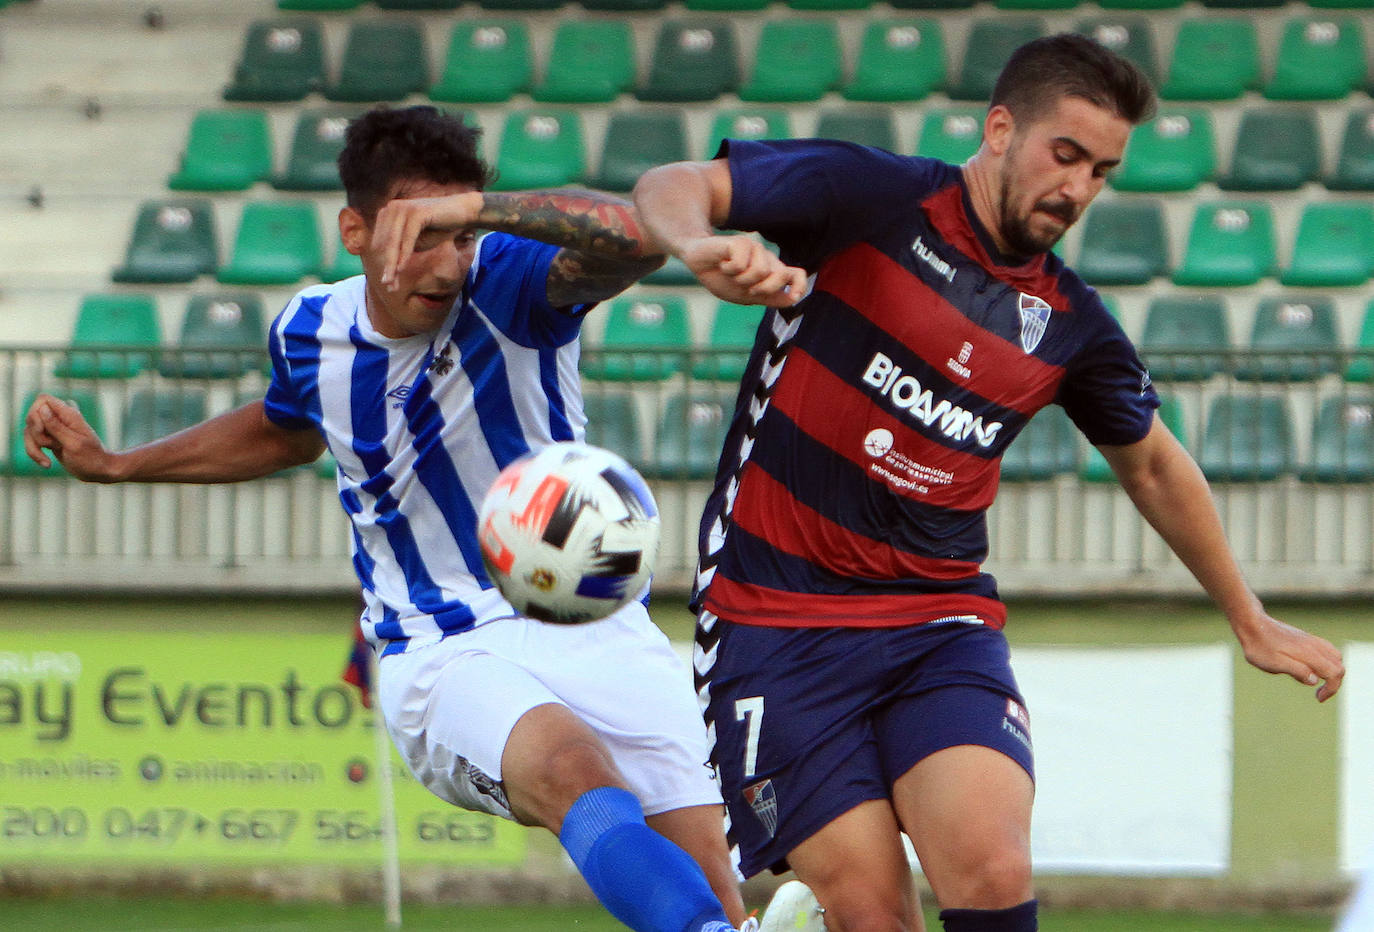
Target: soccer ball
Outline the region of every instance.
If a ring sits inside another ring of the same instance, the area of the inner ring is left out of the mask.
[[[555,623],[580,623],[607,616],[639,595],[649,580],[658,548],[660,525],[657,507],[645,481],[624,459],[609,451],[583,443],[554,443],[505,467],[485,497],[478,515],[479,548],[489,577],[517,611],[531,618]]]

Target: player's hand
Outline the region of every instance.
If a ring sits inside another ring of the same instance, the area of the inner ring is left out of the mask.
[[[1340,688],[1345,671],[1341,653],[1334,645],[1324,639],[1275,619],[1265,614],[1254,624],[1236,630],[1247,662],[1269,673],[1286,674],[1305,685],[1317,687],[1316,698],[1321,703],[1335,695]]]
[[[397,272],[417,249],[423,249],[474,225],[483,206],[483,198],[481,192],[467,192],[440,198],[400,198],[391,200],[380,209],[373,223],[371,246],[384,259],[380,283],[385,287],[394,287]]]
[[[46,394],[39,394],[26,414],[23,438],[25,451],[34,462],[46,469],[52,465],[53,458],[43,452],[48,449],[68,473],[84,481],[112,482],[114,454],[107,450],[76,406]]]
[[[736,304],[760,304],[772,307],[786,307],[798,303],[806,295],[807,275],[803,269],[786,265],[760,242],[752,237],[740,235],[713,236],[692,240],[683,249],[680,257],[706,289],[717,297]]]

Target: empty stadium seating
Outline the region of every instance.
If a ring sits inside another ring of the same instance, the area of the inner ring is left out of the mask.
[[[336,82],[325,85],[324,94],[330,100],[352,102],[398,101],[413,93],[423,93],[429,88],[430,80],[425,34],[419,22],[396,18],[357,19],[351,23]]]
[[[1190,228],[1183,261],[1172,277],[1176,284],[1191,286],[1230,286],[1251,285],[1275,273],[1276,265],[1272,207],[1266,201],[1220,201],[1197,203]]]
[[[1302,470],[1302,478],[1310,481],[1328,483],[1374,482],[1374,397],[1367,390],[1348,393],[1324,399],[1321,403],[1313,423],[1309,461]]]
[[[317,20],[302,16],[254,21],[248,28],[239,61],[234,70],[231,82],[223,91],[223,99],[231,101],[297,101],[322,88],[325,77],[325,52],[322,26]]]
[[[1143,198],[1103,200],[1090,207],[1083,221],[1082,249],[1075,267],[1084,280],[1095,285],[1119,285],[1142,284],[1169,272],[1169,260],[1163,206],[1158,200]]]
[[[193,119],[179,167],[168,180],[168,187],[174,190],[215,191],[240,191],[268,178],[272,170],[272,143],[266,111],[259,109],[229,109],[207,108],[198,111]]]
[[[150,293],[100,293],[85,295],[81,301],[69,350],[55,368],[54,374],[60,377],[81,379],[134,377],[152,364],[161,340],[161,330],[156,302]],[[147,347],[143,351],[134,347]]]
[[[244,205],[230,261],[219,269],[217,278],[221,283],[240,285],[294,285],[307,275],[315,275],[323,263],[317,212],[313,203],[305,201],[252,201]]]
[[[502,134],[497,165],[500,174],[492,187],[497,190],[508,190],[556,187],[580,181],[586,170],[586,159],[580,119],[576,110],[541,108],[512,110],[507,114]]]
[[[795,102],[818,101],[825,93],[839,87],[843,76],[839,38],[833,21],[825,19],[794,19],[770,20],[763,25],[757,46],[751,57],[753,62],[749,77],[738,91],[741,100],[759,102]]]
[[[921,100],[945,85],[947,66],[943,32],[938,21],[926,18],[912,19],[885,18],[872,20],[865,26],[852,79],[843,87],[843,96],[849,100],[883,102]]]
[[[431,100],[448,102],[455,101],[477,103],[506,101],[529,88],[534,71],[527,24],[516,18],[486,19],[457,21],[451,29],[447,53],[439,79],[428,89]]]
[[[649,479],[707,479],[714,475],[733,408],[733,391],[710,392],[699,390],[689,394],[673,394],[665,400],[656,420],[652,453],[642,470]]]
[[[655,165],[688,159],[687,132],[682,112],[675,109],[618,110],[611,114],[605,134],[600,166],[591,183],[596,187],[611,191],[629,192],[642,173]]]
[[[1293,471],[1295,462],[1292,422],[1288,404],[1284,398],[1276,396],[1225,395],[1215,398],[1209,407],[1198,459],[1205,476],[1212,482],[1253,482],[1274,480]]]
[[[758,306],[743,306],[721,301],[714,311],[708,339],[703,348],[707,352],[700,356],[691,369],[692,378],[700,380],[736,383],[743,375],[764,310]]]
[[[165,376],[198,379],[219,379],[239,377],[262,366],[265,332],[262,296],[254,292],[217,292],[192,295],[188,300],[178,339],[172,351],[162,353],[158,369]]]
[[[1001,480],[1008,482],[1041,481],[1058,475],[1077,472],[1081,457],[1081,436],[1061,406],[1051,404],[1040,410],[1010,444],[1004,452],[1000,466]]]
[[[1241,379],[1280,382],[1309,381],[1323,374],[1336,372],[1340,366],[1339,341],[1334,304],[1329,298],[1314,295],[1264,298],[1258,303],[1253,323],[1250,344],[1252,349],[1268,353],[1245,362],[1236,369],[1236,377]]]
[[[1154,298],[1149,304],[1139,345],[1139,349],[1154,378],[1161,382],[1205,380],[1223,371],[1228,364],[1227,353],[1232,349],[1227,305],[1220,295],[1177,294]]]
[[[1156,117],[1135,130],[1132,134],[1120,168],[1110,177],[1110,184],[1119,191],[1161,192],[1189,191],[1212,179],[1216,171],[1215,145],[1212,122],[1209,112],[1199,107],[1164,107]]]
[[[218,243],[212,202],[207,199],[187,198],[183,199],[157,199],[143,202],[139,207],[123,264],[112,272],[113,281],[131,283],[187,283],[204,274],[213,274],[219,266]]]
[[[640,100],[670,102],[708,101],[738,89],[741,71],[735,31],[727,19],[699,19],[685,20],[669,19],[661,24],[655,44],[649,76],[636,92]]]
[[[691,345],[688,309],[684,298],[674,295],[621,297],[610,303],[600,352],[585,354],[582,364],[583,375],[593,379],[615,381],[661,381],[682,370],[684,355],[658,352],[635,352],[636,349],[664,350],[679,349],[686,351]]]
[[[533,96],[537,101],[578,103],[602,103],[611,101],[634,85],[635,77],[634,39],[628,23],[622,21],[573,19],[561,22],[556,29],[544,79],[534,90]]]

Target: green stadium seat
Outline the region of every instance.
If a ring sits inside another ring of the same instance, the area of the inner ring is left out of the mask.
[[[1223,395],[1212,400],[1206,421],[1198,461],[1206,478],[1212,482],[1243,482],[1270,481],[1293,471],[1294,455],[1291,420],[1286,399],[1274,396]]]
[[[733,388],[728,392],[714,393],[694,392],[689,395],[675,394],[667,398],[656,421],[651,459],[642,470],[647,478],[671,480],[707,479],[714,476],[733,409]]]
[[[977,107],[953,107],[943,108],[927,108],[922,119],[916,154],[921,156],[939,159],[952,164],[961,164],[978,150],[982,140],[984,109]]]
[[[1259,83],[1260,61],[1258,32],[1253,20],[1236,17],[1219,18],[1188,18],[1181,22],[1176,35],[1169,70],[1159,93],[1165,100],[1235,100]]]
[[[379,9],[422,11],[449,10],[458,8],[464,0],[374,0]]]
[[[752,57],[753,65],[749,80],[738,91],[741,100],[760,102],[807,102],[819,100],[825,93],[838,87],[842,79],[842,60],[836,24],[830,19],[793,18],[764,22]]]
[[[667,0],[581,0],[580,4],[584,9],[596,11],[619,12],[652,12],[662,10],[666,5]]]
[[[743,306],[721,301],[715,310],[707,343],[702,349],[706,351],[691,368],[692,379],[703,381],[724,381],[737,384],[743,376],[759,325],[766,310],[758,305]]]
[[[317,459],[312,465],[313,472],[318,478],[335,480],[337,477],[337,461],[327,448]]]
[[[610,102],[634,85],[636,67],[633,35],[627,22],[623,20],[566,20],[556,27],[544,81],[535,90],[533,96],[537,101],[593,103]]]
[[[708,101],[736,90],[739,84],[739,60],[734,30],[729,21],[722,19],[666,20],[660,25],[647,81],[636,91],[640,100],[676,102]]]
[[[1329,296],[1311,296],[1302,298],[1274,297],[1262,299],[1257,306],[1253,323],[1250,348],[1265,354],[1245,361],[1236,368],[1236,377],[1243,380],[1276,382],[1311,381],[1324,374],[1338,371],[1341,365],[1339,340],[1334,303]]]
[[[1024,11],[1056,11],[1073,9],[1077,4],[1077,0],[994,0],[994,5],[1001,10]]]
[[[807,11],[838,12],[867,9],[875,0],[787,0],[787,4],[791,9]]]
[[[285,11],[306,11],[333,12],[351,10],[360,6],[363,0],[277,0],[276,4],[278,9]]]
[[[1086,455],[1079,469],[1079,477],[1085,481],[1096,483],[1116,481],[1116,477],[1106,459],[1097,447],[1088,444]],[[1186,448],[1188,444],[1182,408],[1176,399],[1161,395],[1158,411],[1159,419]]]
[[[690,11],[717,12],[736,12],[757,11],[765,9],[773,0],[684,0],[684,7]]]
[[[329,100],[347,102],[399,101],[413,93],[427,93],[430,83],[427,47],[422,23],[408,19],[387,17],[376,19],[358,19],[351,22],[337,81],[325,86],[324,95]]]
[[[1222,201],[1201,203],[1196,206],[1182,263],[1172,276],[1175,284],[1193,286],[1237,286],[1254,284],[1263,278],[1274,274],[1276,269],[1273,217],[1270,205],[1263,201]]]
[[[297,101],[322,88],[325,74],[325,50],[321,23],[301,16],[251,22],[247,30],[242,51],[231,81],[221,94],[226,101],[251,101],[272,102]]]
[[[681,111],[674,110],[626,110],[613,112],[607,123],[599,171],[591,181],[592,186],[603,190],[621,192],[630,191],[642,173],[653,166],[688,159],[685,123]]]
[[[1153,199],[1119,199],[1098,202],[1090,208],[1084,220],[1081,249],[1076,269],[1086,282],[1095,285],[1137,285],[1167,274],[1169,267],[1166,233],[1162,203]]]
[[[1371,299],[1364,310],[1360,330],[1348,365],[1343,378],[1350,382],[1367,383],[1374,381],[1374,299]]]
[[[1358,21],[1349,17],[1304,16],[1291,19],[1286,22],[1279,44],[1273,77],[1263,89],[1264,97],[1285,100],[1340,100],[1361,86],[1366,76],[1364,37]]]
[[[361,258],[348,252],[344,245],[342,239],[337,239],[332,257],[328,263],[319,270],[319,276],[322,282],[332,283],[364,273]]]
[[[484,9],[506,11],[533,11],[554,10],[564,5],[565,0],[478,0],[480,6]]]
[[[272,144],[266,112],[260,109],[201,109],[193,116],[185,150],[182,154],[178,170],[168,179],[168,187],[174,190],[217,191],[242,191],[270,176],[272,169]]]
[[[113,281],[125,283],[188,283],[203,274],[213,274],[218,266],[218,246],[212,202],[205,199],[159,199],[141,202],[123,264],[112,272]]]
[[[1203,381],[1226,370],[1232,345],[1227,307],[1220,295],[1165,294],[1153,299],[1148,306],[1139,348],[1153,378],[1158,382]]]
[[[1081,456],[1080,434],[1061,406],[1050,404],[1035,414],[1022,431],[1004,451],[1000,466],[1001,481],[1010,482],[1041,481],[1061,474],[1077,472]]]
[[[671,295],[620,297],[611,302],[600,352],[584,352],[581,370],[585,378],[613,381],[662,381],[682,370],[685,352],[691,347],[690,319],[685,298]]]
[[[584,389],[583,406],[587,421],[585,428],[585,442],[617,453],[638,467],[643,463],[644,458],[638,410],[634,397],[629,393],[616,387],[608,391],[590,391],[587,385]]]
[[[890,0],[890,5],[896,10],[919,10],[923,11],[950,10],[967,10],[974,6],[975,0]]]
[[[1327,483],[1367,483],[1374,480],[1374,396],[1367,391],[1357,391],[1325,399],[1320,404],[1312,427],[1310,460],[1300,473],[1303,480]]]
[[[1102,9],[1113,10],[1145,10],[1152,11],[1177,9],[1183,5],[1184,0],[1098,0],[1098,4]]]
[[[885,102],[920,100],[945,86],[947,66],[943,32],[938,21],[931,19],[883,19],[868,22],[863,32],[853,77],[841,92],[847,100]]]
[[[20,407],[15,409],[11,426],[8,459],[0,465],[3,474],[19,477],[49,477],[62,478],[68,475],[52,456],[53,465],[44,469],[31,460],[25,450],[23,442],[24,420],[39,392],[34,390],[25,396]],[[47,393],[74,404],[98,436],[108,441],[104,426],[101,406],[96,393],[87,388],[68,386],[44,388]]]
[[[702,155],[704,159],[714,158],[722,140],[727,138],[748,140],[785,139],[792,137],[789,115],[785,109],[774,107],[746,107],[742,108],[720,108],[715,111],[708,136],[708,143]]]
[[[240,285],[282,285],[295,284],[305,277],[317,273],[322,264],[322,251],[317,209],[311,201],[250,201],[243,207],[231,261],[219,270],[218,279],[221,283]]]
[[[1374,109],[1362,108],[1349,111],[1342,134],[1335,171],[1325,179],[1326,187],[1333,190],[1352,191],[1374,191]]]
[[[301,111],[297,116],[287,164],[284,171],[272,180],[273,187],[281,190],[322,191],[342,190],[342,183],[338,173],[337,158],[343,147],[348,123],[357,112],[351,109],[329,108],[309,108]]]
[[[1270,9],[1283,6],[1286,0],[1202,0],[1203,8],[1216,8],[1232,10],[1237,9],[1243,10],[1254,9]]]
[[[126,449],[157,440],[195,425],[206,419],[207,413],[206,397],[202,389],[183,388],[161,389],[145,388],[135,391],[130,397],[121,415],[120,448]]]
[[[841,109],[830,109],[821,111],[818,118],[815,135],[820,138],[843,140],[895,152],[897,148],[896,128],[892,112],[885,106],[848,106]]]
[[[1361,10],[1366,11],[1374,9],[1374,3],[1369,0],[1309,0],[1307,5],[1315,9]]]
[[[429,97],[434,101],[479,103],[504,102],[530,88],[533,71],[528,29],[524,21],[512,18],[463,20],[452,25],[443,71],[438,80],[429,90]]]
[[[969,32],[957,81],[948,90],[949,97],[958,100],[986,101],[990,97],[997,78],[1014,49],[1046,34],[1044,22],[1035,16],[981,18],[974,20]]]
[[[164,376],[200,379],[220,379],[235,378],[264,368],[266,333],[262,297],[255,292],[195,294],[188,299],[178,341],[173,352],[165,352],[160,356],[159,370]]]
[[[1342,201],[1313,203],[1304,206],[1301,213],[1291,263],[1280,273],[1280,281],[1286,285],[1304,287],[1337,287],[1363,285],[1374,273],[1374,208],[1367,202]]]
[[[515,109],[508,113],[503,129],[497,166],[500,174],[491,186],[493,190],[515,190],[558,187],[580,181],[585,173],[585,153],[580,119],[576,110],[542,109]]]
[[[1189,191],[1213,178],[1216,168],[1213,130],[1210,112],[1201,107],[1188,108],[1164,107],[1156,117],[1132,132],[1121,167],[1109,177],[1110,184],[1119,191],[1164,192]]]
[[[131,378],[152,364],[161,341],[161,330],[156,303],[152,295],[139,293],[102,293],[86,295],[82,298],[74,328],[70,349],[53,370],[58,377],[80,379]],[[142,347],[135,351],[110,349],[99,351],[80,347],[114,347]]]
[[[1318,178],[1321,169],[1320,144],[1321,136],[1315,113],[1310,107],[1253,108],[1243,111],[1235,142],[1230,173],[1217,179],[1218,186],[1226,190],[1259,191],[1294,190]]]
[[[1100,44],[1136,64],[1150,80],[1151,84],[1157,86],[1159,78],[1158,58],[1156,54],[1154,37],[1149,20],[1143,16],[1103,15],[1084,19],[1077,24],[1076,31],[1093,39]]]

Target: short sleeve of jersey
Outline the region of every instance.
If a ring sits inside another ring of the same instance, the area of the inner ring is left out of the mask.
[[[1091,310],[1100,315],[1101,323],[1097,335],[1070,366],[1057,399],[1088,440],[1095,445],[1128,445],[1143,439],[1150,429],[1159,400],[1147,370],[1127,336],[1098,299],[1093,297]]]
[[[558,347],[571,342],[579,332],[583,316],[595,303],[562,308],[554,308],[547,300],[547,281],[551,264],[560,247],[502,233],[488,233],[480,241],[469,298],[504,335],[518,344],[528,347]]]
[[[318,426],[309,402],[318,371],[319,353],[318,334],[325,296],[307,298],[297,295],[276,319],[269,332],[269,350],[271,365],[271,377],[264,403],[266,416],[275,424],[288,429],[302,429]]]
[[[810,139],[775,141],[725,140],[718,155],[727,157],[732,179],[731,211],[726,224],[731,229],[756,231],[780,247],[783,260],[814,271],[826,257],[857,241],[912,207],[926,194],[955,179],[958,169],[936,160],[895,155],[879,149],[833,140]]]

